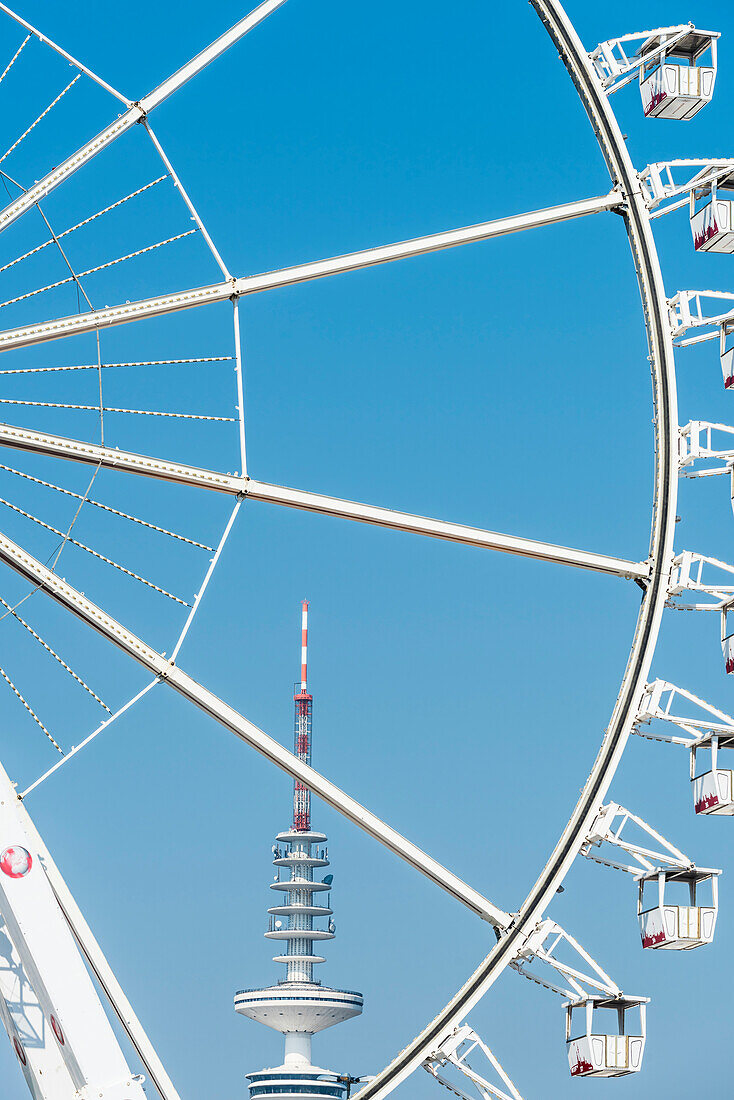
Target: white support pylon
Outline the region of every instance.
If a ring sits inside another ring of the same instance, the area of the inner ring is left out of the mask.
[[[38,1100],[145,1100],[141,1079],[131,1073],[98,997],[44,867],[43,849],[34,841],[37,834],[5,771],[0,767],[0,913],[11,949],[8,969],[0,970],[0,992],[4,1006],[0,1012],[32,1094]],[[25,1034],[32,1035],[33,1041],[23,1042]]]

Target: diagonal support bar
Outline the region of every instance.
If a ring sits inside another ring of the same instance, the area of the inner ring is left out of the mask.
[[[619,209],[623,204],[620,193],[613,191],[607,195],[437,233],[360,251],[152,298],[39,323],[14,330],[0,331],[0,351],[10,350],[65,337],[116,326],[143,319],[274,289],[280,289],[301,283],[446,249],[574,219],[603,211]],[[0,214],[0,230],[4,224]]]
[[[305,764],[265,733],[110,616],[7,537],[0,534],[0,560],[123,651],[157,677],[256,750],[272,763],[302,783],[340,813],[493,926],[502,930],[510,925],[511,917],[348,795],[313,768]]]
[[[286,0],[265,0],[261,4],[174,73],[140,101],[140,105],[147,114],[158,106],[227,51],[232,46],[279,8],[283,6]]]
[[[266,0],[262,4],[155,89],[139,103],[133,104],[112,123],[20,196],[0,211],[0,232],[19,218],[29,209],[50,193],[124,133],[145,118],[147,114],[195,76],[283,4],[286,0]]]
[[[650,571],[648,562],[637,562],[420,516],[307,491],[283,487],[255,480],[158,459],[62,437],[44,434],[0,424],[0,445],[49,456],[63,458],[191,486],[196,486],[251,499],[458,543],[581,568],[643,582],[649,579]]]

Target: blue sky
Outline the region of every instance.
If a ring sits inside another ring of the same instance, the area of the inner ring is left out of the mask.
[[[250,503],[244,506],[179,663],[287,746],[292,738],[292,684],[298,673],[300,599],[310,598],[315,766],[506,909],[518,907],[568,816],[593,760],[625,667],[640,595],[625,582]],[[621,219],[605,215],[249,299],[242,304],[249,467],[252,477],[638,559],[647,556],[653,466],[650,385],[639,299]],[[357,5],[293,0],[153,116],[153,125],[232,272],[246,274],[606,192],[607,173],[572,85],[529,4],[466,4],[456,12],[414,0]],[[28,806],[184,1098],[245,1096],[243,1073],[280,1060],[280,1038],[233,1014],[232,993],[276,978],[265,931],[272,835],[289,823],[290,780],[161,687],[27,799]],[[568,1077],[560,1000],[508,974],[470,1017],[526,1096],[566,1097],[572,1088],[667,1098],[700,1085],[726,1089],[733,892],[724,873],[716,944],[689,954],[640,952],[632,882],[587,863],[574,869],[552,912],[627,990],[651,996],[646,1071],[635,1079],[573,1087]],[[314,1042],[318,1063],[349,1073],[375,1073],[443,1006],[495,941],[489,929],[317,801],[313,821],[330,835],[337,934],[320,978],[365,993],[365,1015]],[[154,4],[143,13],[27,1],[19,12],[135,99],[241,16],[241,5]],[[612,19],[601,5],[568,4],[588,48],[613,34],[689,20],[722,32],[715,101],[688,125],[644,120],[634,84],[614,99],[636,165],[678,156],[725,155],[734,75],[730,62],[734,15],[720,6],[620,2]],[[727,868],[729,822],[693,817],[684,752],[635,740],[611,793],[702,864]],[[104,372],[106,405],[234,416],[232,362]],[[7,617],[1,663],[67,749],[94,728],[100,713]],[[189,600],[206,567],[207,553],[172,544],[85,506],[74,535]],[[77,269],[93,266],[191,228],[187,214],[166,182],[66,240]],[[105,362],[231,355],[231,317],[225,305],[108,332],[101,339]],[[92,487],[95,498],[213,546],[228,515],[228,502],[103,472]],[[71,225],[161,173],[139,127],[43,206],[55,229]],[[116,102],[80,82],[2,167],[25,183],[37,178],[119,113]],[[60,572],[162,650],[170,649],[184,611],[68,546]],[[217,280],[217,271],[196,236],[84,280],[94,306]],[[110,415],[104,436],[112,445],[237,470],[235,426]],[[653,672],[731,710],[714,617],[667,614]],[[143,673],[35,596],[23,613],[115,709],[146,681]],[[31,45],[1,92],[7,148],[70,79],[68,66]],[[731,558],[731,515],[724,478],[682,485],[678,547]],[[656,224],[667,289],[732,286],[731,258],[694,255],[684,212]],[[732,422],[714,344],[679,355],[680,418]],[[3,764],[24,787],[56,760],[53,749],[9,692],[1,696]],[[2,378],[8,399],[94,404],[94,371]],[[76,505],[12,474],[2,474],[0,496],[65,531]],[[94,413],[10,406],[7,420],[82,438],[99,439]],[[0,276],[2,301],[65,277],[62,260],[51,249]],[[0,328],[77,311],[76,291],[68,285],[1,310]],[[7,355],[7,367],[92,363],[94,342],[80,339]],[[7,452],[0,462],[84,494],[91,471]],[[59,540],[6,508],[3,528],[45,561]],[[29,217],[4,234],[1,265],[42,241],[45,226]],[[8,1100],[26,1096],[12,1056],[0,1043],[0,1074]],[[14,603],[26,590],[4,572],[0,595]],[[22,36],[4,20],[4,53],[10,58]],[[419,1076],[402,1088],[408,1098],[438,1087]]]

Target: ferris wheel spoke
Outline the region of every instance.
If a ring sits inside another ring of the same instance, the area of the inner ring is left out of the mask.
[[[619,192],[613,191],[606,195],[436,233],[272,271],[223,281],[218,283],[51,320],[0,332],[0,352],[103,329],[204,305],[237,299],[244,296],[285,287],[464,245],[620,208],[624,200]],[[0,229],[4,216],[0,212]]]
[[[4,4],[0,2],[0,9],[22,27],[29,32],[17,54],[13,58],[11,64],[15,61],[20,51],[33,36],[42,43],[67,60],[71,65],[79,70],[105,90],[127,106],[131,106],[131,101],[83,64],[35,27]]]
[[[642,582],[650,578],[649,564],[501,533],[302,490],[283,487],[253,479],[181,464],[59,436],[44,434],[0,424],[0,444],[23,451],[85,463],[194,487],[200,487],[235,496],[425,536],[452,542],[580,568]]]
[[[171,660],[167,659],[5,535],[0,534],[0,560],[123,651],[164,683],[170,686],[282,770],[301,782],[336,810],[497,929],[507,929],[512,922],[510,916],[339,788],[324,776],[305,763],[188,675]]]
[[[0,9],[31,30],[34,35],[67,58],[74,65],[128,105],[128,109],[102,131],[46,175],[0,212],[0,232],[14,222],[128,130],[147,117],[149,113],[177,91],[286,2],[286,0],[266,0],[159,85],[137,103],[132,103],[43,36],[1,3]]]

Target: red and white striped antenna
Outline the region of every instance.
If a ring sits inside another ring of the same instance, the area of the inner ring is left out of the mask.
[[[309,600],[303,600],[302,605],[302,634],[301,657],[301,688],[302,692],[306,692],[307,686],[307,647],[308,625],[308,614]]]

